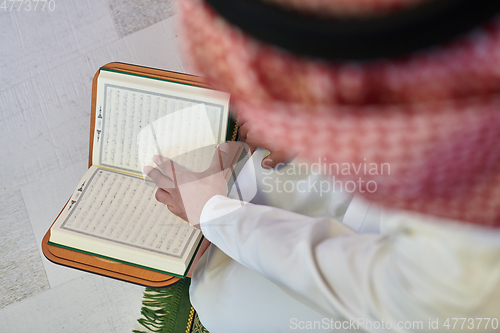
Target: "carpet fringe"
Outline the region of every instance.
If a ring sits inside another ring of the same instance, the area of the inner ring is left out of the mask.
[[[178,282],[165,288],[146,288],[144,294],[144,298],[142,303],[141,314],[143,318],[138,319],[139,324],[149,331],[133,330],[133,333],[147,333],[151,332],[158,333],[168,333],[173,332],[175,325],[180,302],[181,294],[185,283],[187,283],[187,279],[183,279]]]

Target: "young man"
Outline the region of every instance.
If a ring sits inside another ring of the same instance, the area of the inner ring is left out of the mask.
[[[202,322],[211,332],[275,332],[324,330],[358,332],[476,331],[491,332],[498,330],[496,309],[500,304],[500,117],[500,72],[494,71],[500,59],[500,24],[487,16],[494,12],[486,1],[371,1],[280,1],[275,5],[240,0],[232,2],[184,0],[180,4],[185,43],[193,63],[217,88],[229,91],[245,123],[240,137],[252,148],[258,146],[270,149],[270,157],[255,156],[257,170],[260,163],[269,168],[296,155],[320,166],[323,176],[332,184],[327,196],[317,187],[302,193],[299,189],[289,194],[275,192],[265,205],[245,204],[226,196],[221,170],[228,167],[219,163],[231,148],[220,148],[209,171],[201,176],[190,173],[164,159],[158,163],[164,174],[151,175],[160,188],[156,197],[174,212],[200,228],[212,245],[196,268],[189,294]],[[355,189],[356,194],[349,208],[345,208],[350,198],[333,191],[335,184]],[[359,233],[358,229],[379,224],[381,232]],[[260,178],[262,193],[278,171],[266,183]],[[456,17],[476,18],[476,22],[460,20]],[[307,175],[299,183],[319,176]]]

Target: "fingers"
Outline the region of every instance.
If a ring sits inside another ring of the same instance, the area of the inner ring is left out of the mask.
[[[167,191],[164,190],[160,188],[156,190],[155,196],[156,200],[165,205],[170,206],[173,208],[176,206],[171,194]]]
[[[186,213],[183,206],[181,202],[176,201],[170,192],[159,188],[156,192],[155,196],[156,200],[163,204],[165,204],[170,211],[174,214],[187,221],[187,218]]]
[[[159,188],[167,189],[170,188],[175,188],[175,184],[173,180],[163,174],[159,170],[149,166],[145,166],[147,167],[144,167],[143,172],[148,175]]]
[[[143,172],[149,176],[159,188],[167,189],[177,187],[180,185],[195,181],[202,178],[213,175],[222,171],[229,170],[233,170],[235,165],[246,155],[250,154],[248,145],[242,142],[232,142],[226,142],[218,146],[212,156],[209,167],[204,172],[194,172],[187,169],[167,158],[159,155],[153,156],[152,161],[157,164],[158,168],[154,168],[150,166],[144,167]]]

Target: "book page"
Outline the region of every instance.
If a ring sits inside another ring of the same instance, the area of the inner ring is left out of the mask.
[[[159,154],[172,158],[202,147],[219,144],[225,141],[228,122],[229,94],[192,86],[101,70],[99,75],[96,110],[96,123],[94,137],[93,164],[141,175],[143,167],[150,164],[152,155]],[[205,161],[210,160],[212,153],[206,150],[209,156],[202,156],[184,161],[190,169],[201,172],[206,165]]]
[[[143,179],[129,175],[92,166],[82,180],[65,208],[51,230],[51,242],[118,259],[146,266],[169,271],[165,266],[156,265],[154,260],[160,260],[162,265],[168,260],[186,263],[192,254],[201,237],[200,231],[167,210],[166,206],[156,201],[155,196],[155,188],[147,185]],[[150,256],[152,260],[144,259],[145,255]]]

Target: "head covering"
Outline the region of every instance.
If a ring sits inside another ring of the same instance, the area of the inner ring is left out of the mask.
[[[297,153],[313,162],[339,166],[341,171],[334,176],[338,179],[357,182],[357,191],[368,199],[389,207],[414,211],[477,224],[500,227],[500,19],[496,17],[473,31],[448,43],[395,58],[364,61],[329,61],[296,55],[255,39],[228,23],[201,0],[181,0],[180,7],[184,46],[195,69],[217,88],[232,93],[232,101],[243,118],[253,122],[258,133],[275,147]],[[401,10],[426,0],[272,0],[282,6],[291,6],[295,9],[339,15],[373,15]]]

